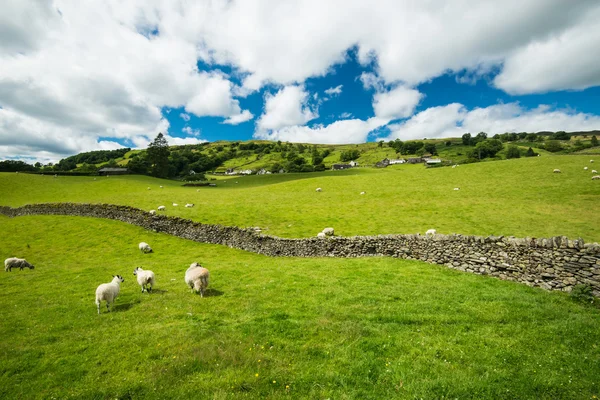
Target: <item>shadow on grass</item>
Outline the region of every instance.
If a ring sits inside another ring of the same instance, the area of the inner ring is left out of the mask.
[[[144,292],[145,295],[146,293],[152,295],[156,294],[161,295],[169,292],[167,290],[159,289],[153,289],[149,292]]]
[[[211,288],[207,288],[204,294],[204,297],[215,297],[222,296],[224,293],[222,291],[215,289]]]
[[[111,311],[114,312],[120,312],[127,311],[131,308],[140,303],[140,300],[134,300],[127,303],[121,304],[116,304],[111,307]]]

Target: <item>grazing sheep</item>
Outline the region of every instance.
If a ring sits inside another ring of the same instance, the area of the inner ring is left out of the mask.
[[[173,206],[176,207],[179,205],[176,203],[172,203]]]
[[[456,168],[456,165],[453,165],[452,168]]]
[[[163,186],[161,185],[158,187],[163,188]]]
[[[140,242],[139,244],[139,248],[142,253],[152,253],[153,251],[151,247],[145,242]]]
[[[594,160],[590,160],[590,163],[594,163]]]
[[[360,193],[360,195],[364,195],[366,192],[365,193],[364,191]]]
[[[166,207],[164,206],[160,206],[156,209],[159,211],[163,211],[166,210]]]
[[[191,288],[192,292],[200,293],[202,298],[204,293],[204,292],[208,285],[210,276],[209,271],[198,263],[194,261],[186,271],[185,276],[185,281],[187,285]]]
[[[324,228],[322,232],[324,234],[327,236],[334,236],[334,228],[328,227],[329,228]]]
[[[560,169],[554,169],[553,172],[556,173],[561,173]]]
[[[190,208],[195,206],[194,205],[193,203],[189,203],[185,205],[186,208]]]
[[[438,232],[434,229],[430,229],[426,231],[426,236],[432,236],[436,234]]]
[[[592,180],[600,180],[600,175],[596,175],[592,177]]]
[[[153,215],[157,214],[156,213],[156,210],[150,210],[149,213]]]
[[[118,295],[120,290],[120,283],[125,281],[120,275],[115,275],[110,283],[106,283],[99,285],[96,291],[96,297],[95,301],[97,308],[98,314],[100,314],[100,307],[101,301],[106,301],[107,311],[110,312],[110,304],[114,302]]]
[[[593,170],[590,172],[594,173],[598,173],[597,170]]]
[[[458,187],[456,187],[452,190],[457,191],[461,189]]]
[[[320,188],[316,188],[316,192],[321,192],[322,190],[322,188],[318,187]]]
[[[15,257],[11,257],[13,258],[8,258],[4,261],[5,267],[5,271],[7,272],[11,272],[13,267],[14,268],[19,268],[19,270],[23,270],[25,268],[34,269],[35,267],[24,259],[17,258]]]
[[[152,288],[155,282],[155,276],[153,271],[148,270],[144,270],[140,267],[134,268],[133,274],[136,275],[138,284],[142,287],[142,294],[144,291],[151,292]]]
[[[317,238],[322,239],[326,238],[326,237],[325,233],[321,232],[317,234]]]
[[[588,167],[584,167],[584,170],[588,170]]]

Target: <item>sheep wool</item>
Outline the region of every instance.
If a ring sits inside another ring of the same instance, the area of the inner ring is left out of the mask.
[[[151,247],[145,242],[140,242],[139,244],[139,248],[142,253],[152,253],[153,251]]]
[[[8,258],[4,261],[5,269],[6,272],[11,272],[13,267],[14,268],[19,268],[19,270],[23,270],[25,268],[34,269],[35,267],[24,259],[17,258],[15,257],[11,257],[13,258]]]
[[[97,306],[97,311],[100,315],[100,305],[102,301],[106,301],[107,311],[109,312],[111,311],[110,306],[115,300],[119,294],[120,288],[120,283],[125,281],[120,275],[115,275],[110,283],[106,283],[99,285],[96,291],[96,297],[95,302]]]
[[[207,286],[208,288],[210,274],[208,270],[200,265],[199,263],[195,262],[190,265],[185,274],[185,281],[187,285],[191,288],[192,292],[200,293],[202,298]]]
[[[133,270],[133,275],[136,275],[138,284],[142,287],[142,294],[144,291],[151,292],[152,288],[155,282],[155,276],[153,272],[149,270],[145,270],[140,267],[138,267]]]

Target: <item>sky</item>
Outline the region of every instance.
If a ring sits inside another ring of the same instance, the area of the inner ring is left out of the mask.
[[[465,132],[494,134],[508,132],[600,130],[600,2],[596,0],[380,0],[246,0],[242,1],[122,0],[3,0],[0,16],[0,158],[49,163],[83,151],[115,149],[121,147],[144,148],[162,131],[171,145],[200,143],[205,141],[262,139],[309,143],[361,143],[378,140],[459,137]]]

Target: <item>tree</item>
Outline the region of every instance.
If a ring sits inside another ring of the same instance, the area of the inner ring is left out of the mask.
[[[482,159],[490,157],[494,157],[503,147],[502,141],[495,139],[487,139],[476,144],[475,151],[475,155],[480,159]]]
[[[537,152],[536,154],[531,147],[529,147],[525,154],[526,157],[530,157],[537,156]]]
[[[379,148],[383,147],[384,141],[382,140],[378,142],[378,146]]]
[[[559,141],[553,140],[547,140],[545,143],[544,147],[547,151],[552,152],[557,152],[562,150],[562,146]]]
[[[596,136],[594,136],[596,135],[592,136],[591,140],[591,144],[593,147],[598,146],[598,140]]]
[[[435,144],[431,143],[428,143],[424,145],[424,151],[433,155],[437,155],[437,152]]]
[[[151,166],[151,175],[156,177],[165,178],[169,175],[169,157],[170,153],[167,140],[164,137],[162,133],[159,133],[152,143],[149,144],[147,151],[147,158]]]
[[[360,154],[358,150],[354,149],[352,150],[348,150],[341,153],[340,157],[340,161],[345,162],[354,160],[359,157]]]
[[[452,144],[452,142],[448,140],[448,141],[445,142],[445,146],[450,147]]]
[[[149,163],[146,158],[146,157],[139,156],[136,156],[132,157],[127,165],[127,167],[131,172],[141,174],[147,174],[150,167]]]
[[[462,135],[462,139],[463,145],[467,145],[467,146],[472,144],[472,138],[470,133],[466,133]]]
[[[510,146],[509,146],[507,151],[506,158],[509,159],[516,158],[520,158],[520,152],[517,146],[512,145]]]

